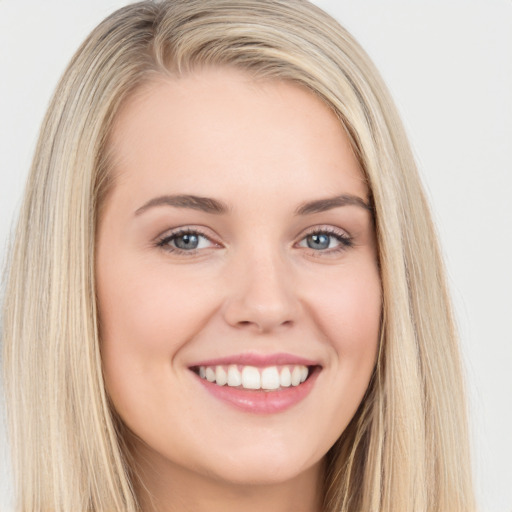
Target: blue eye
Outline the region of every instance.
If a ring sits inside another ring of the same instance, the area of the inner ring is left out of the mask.
[[[196,231],[186,230],[173,233],[161,239],[157,244],[159,246],[170,252],[175,251],[191,252],[200,249],[207,248],[214,245],[209,238]]]
[[[309,234],[302,239],[299,243],[299,247],[305,247],[316,251],[335,252],[352,246],[352,241],[349,236],[341,232],[332,232],[323,230],[325,231],[317,231]]]
[[[199,236],[195,234],[182,234],[184,235],[177,236],[173,239],[174,245],[178,248],[183,250],[187,250],[196,249],[199,245]]]
[[[332,237],[323,233],[318,234],[314,234],[306,236],[307,246],[312,249],[321,250],[328,249],[331,243]]]
[[[166,235],[156,242],[156,245],[168,252],[187,253],[193,253],[199,250],[219,246],[208,237],[197,230],[187,229],[182,229]],[[318,253],[336,253],[352,246],[353,242],[349,235],[340,230],[333,231],[324,229],[311,232],[302,238],[297,246],[306,248]]]

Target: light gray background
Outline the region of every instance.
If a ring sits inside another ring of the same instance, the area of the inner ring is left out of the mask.
[[[512,512],[512,506],[512,52],[512,0],[317,0],[317,4],[329,11],[356,36],[376,63],[388,84],[403,116],[433,208],[443,247],[462,340],[470,401],[476,487],[480,507],[483,512]],[[68,60],[85,36],[98,22],[115,9],[130,2],[120,0],[0,0],[0,257],[4,260],[6,243],[20,199],[40,123],[53,89]],[[11,484],[5,435],[0,427],[0,511],[11,511]]]

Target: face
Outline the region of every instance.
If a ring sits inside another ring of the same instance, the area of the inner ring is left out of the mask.
[[[367,206],[369,192],[344,130],[333,113],[309,92],[287,82],[256,82],[240,72],[225,69],[201,71],[175,80],[162,78],[141,90],[126,103],[118,116],[111,140],[115,163],[115,185],[107,198],[98,227],[96,273],[106,387],[116,411],[134,435],[146,461],[175,478],[185,473],[236,484],[283,482],[319,468],[323,457],[346,427],[364,396],[375,364],[379,334],[381,295],[372,216]]]

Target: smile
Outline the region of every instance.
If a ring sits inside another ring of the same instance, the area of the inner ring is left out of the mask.
[[[310,371],[308,366],[302,365],[292,365],[260,367],[246,365],[242,365],[230,364],[232,365],[199,366],[196,373],[203,379],[220,386],[227,386],[235,388],[240,388],[248,390],[256,390],[275,391],[292,386],[297,387],[307,379]]]
[[[287,354],[260,355],[254,354],[240,354],[240,355],[199,362],[189,367],[202,387],[212,396],[227,405],[248,413],[265,414],[273,414],[282,412],[302,402],[311,392],[323,367],[318,362]]]

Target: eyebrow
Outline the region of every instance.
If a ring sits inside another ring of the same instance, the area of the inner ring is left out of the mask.
[[[342,194],[329,198],[321,199],[303,203],[295,210],[295,215],[307,215],[327,211],[338,207],[347,206],[358,206],[373,213],[373,209],[370,203],[357,196],[349,194]]]
[[[135,215],[140,215],[151,208],[162,206],[168,206],[180,208],[185,208],[197,210],[212,214],[224,214],[230,209],[226,204],[216,199],[203,197],[192,195],[165,195],[151,199],[135,211]],[[374,212],[372,206],[361,198],[350,194],[343,194],[329,198],[315,200],[303,203],[295,210],[295,215],[308,215],[325,211],[344,206],[357,206],[369,211]]]
[[[136,210],[134,215],[139,215],[151,208],[161,206],[169,206],[181,208],[185,208],[197,210],[213,214],[224,214],[229,210],[228,206],[224,203],[215,199],[202,197],[193,195],[164,195],[152,199]]]

